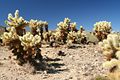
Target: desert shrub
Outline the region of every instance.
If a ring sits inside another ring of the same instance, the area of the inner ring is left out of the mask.
[[[103,21],[99,21],[101,22],[96,22],[94,25],[93,32],[94,34],[99,40],[100,41],[107,38],[107,35],[111,32],[112,26],[111,27],[111,22]]]
[[[83,32],[84,30],[82,26],[81,25],[80,30],[77,30],[76,28],[76,24],[77,26],[76,22],[70,22],[72,21],[68,18],[65,18],[64,21],[57,24],[58,28],[57,28],[55,33],[53,34],[56,42],[60,42],[64,44],[67,43],[67,44],[78,43],[82,43],[80,42],[85,43],[85,33]]]
[[[60,42],[66,43],[68,32],[69,34],[70,28],[70,21],[72,21],[68,18],[65,18],[64,21],[57,24],[58,28],[56,30],[55,36],[57,41],[62,41]]]
[[[16,33],[20,36],[24,35],[26,31],[25,30],[25,26],[29,25],[28,24],[28,21],[24,20],[20,15],[19,17],[19,11],[17,9],[14,15],[14,17],[10,12],[8,15],[8,20],[5,21],[5,23],[9,26],[11,27],[9,28],[14,27],[16,29]]]
[[[87,35],[83,27],[84,26],[80,26],[80,28],[77,32],[77,36],[76,34],[77,38],[77,43],[79,43],[86,44],[87,42]]]
[[[5,45],[10,47],[8,48],[13,51],[11,52],[14,53],[15,56],[17,56],[17,61],[18,59],[19,64],[21,64],[21,65],[28,62],[32,64],[34,63],[38,63],[42,61],[42,59],[41,50],[39,49],[41,45],[41,35],[38,35],[40,34],[35,32],[32,30],[40,25],[40,22],[32,20],[30,20],[30,22],[25,20],[21,17],[19,16],[19,12],[20,11],[16,10],[14,18],[11,13],[10,15],[9,13],[8,18],[8,20],[6,20],[6,24],[8,25],[8,29],[7,27],[8,32],[4,32],[2,36],[2,40]],[[25,28],[26,26],[30,26],[31,32],[26,32]]]
[[[29,26],[31,30],[31,33],[34,35],[39,34],[41,38],[42,42],[43,40],[47,41],[45,39],[49,40],[49,36],[44,37],[44,34],[45,36],[47,32],[48,34],[48,22],[44,21],[40,21],[31,19],[29,23]],[[47,37],[47,38],[46,39],[46,37]]]
[[[92,34],[92,32],[85,32],[87,41],[87,44],[98,44],[99,40],[98,39],[95,35]]]
[[[103,53],[105,56],[107,60],[107,61],[103,63],[103,67],[104,67],[108,68],[110,73],[109,73],[108,77],[112,80],[120,80],[120,36],[119,36],[116,34],[109,34],[107,37],[107,39],[105,39],[101,42],[99,44],[101,47],[103,51]]]

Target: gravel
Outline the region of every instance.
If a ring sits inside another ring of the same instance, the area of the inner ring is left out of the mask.
[[[8,58],[13,55],[12,54],[11,51],[7,50],[7,48],[5,47],[0,47],[0,80],[90,80],[94,77],[98,75],[106,76],[105,75],[105,73],[108,71],[102,67],[102,63],[103,63],[105,59],[104,59],[102,54],[98,46],[99,45],[84,45],[84,47],[81,47],[73,49],[68,49],[64,47],[52,48],[41,48],[43,57],[44,56],[48,56],[47,57],[54,60],[50,61],[47,62],[52,66],[54,70],[48,71],[49,72],[45,71],[43,73],[39,73],[32,75],[34,74],[30,74],[30,71],[33,69],[29,67],[26,68],[22,66],[17,65],[16,60],[12,59],[14,58]],[[64,54],[64,56],[58,54],[61,50]]]

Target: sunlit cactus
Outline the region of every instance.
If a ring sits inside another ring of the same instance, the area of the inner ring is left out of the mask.
[[[74,31],[72,31],[68,33],[67,39],[67,43],[75,43],[77,39],[77,33]]]
[[[94,29],[93,27],[94,34],[99,40],[100,41],[104,39],[106,39],[108,34],[111,33],[112,28],[111,23],[112,22],[103,21],[99,21],[101,22],[96,22],[94,25]]]
[[[63,22],[58,23],[57,25],[60,30],[68,30],[70,26],[70,21],[72,21],[68,18],[65,18]]]
[[[109,69],[110,70],[110,74],[113,74],[120,73],[120,36],[116,34],[110,34],[106,37],[108,38],[106,39],[99,43],[99,44],[101,47],[103,51],[103,53],[107,59],[107,60],[104,64],[103,62],[103,66]],[[120,78],[119,76],[119,79],[115,79],[115,80],[119,80]],[[111,77],[110,75],[109,77]],[[120,74],[119,75],[120,77]]]
[[[63,42],[63,38],[64,34],[59,30],[57,31],[52,35],[54,36],[56,41],[61,42]]]
[[[29,23],[30,28],[34,28],[33,29],[37,28],[37,27],[42,25],[42,21],[41,23],[40,21],[31,19]]]
[[[87,43],[86,36],[86,32],[85,34],[83,26],[80,26],[80,28],[77,32],[77,41],[83,44]]]
[[[76,31],[76,23],[74,22],[74,23],[71,23],[71,20],[69,18],[65,18],[64,21],[57,24],[58,27],[56,31],[56,34],[58,34],[59,36],[57,36],[57,40],[59,40],[59,41],[63,41],[63,43],[66,43],[68,34],[70,31]],[[59,38],[58,38],[59,37]]]
[[[50,37],[52,34],[52,32],[50,31],[46,32],[43,32],[43,38],[44,42],[47,42],[45,43],[50,42]]]
[[[64,23],[68,24],[72,21],[68,18],[65,18],[64,21]]]
[[[116,58],[116,52],[120,50],[120,37],[116,34],[109,34],[107,37],[107,39],[104,39],[103,42],[98,43],[100,44],[102,49],[103,49],[103,53],[106,57],[107,55],[107,60],[111,60],[111,58]]]
[[[19,38],[21,42],[21,44],[24,48],[24,50],[26,50],[34,46],[39,45],[40,45],[41,39],[39,35],[34,35],[36,36],[33,35],[29,32],[26,33],[26,34],[21,37],[21,35]]]
[[[45,21],[43,23],[44,28],[45,26],[45,31],[48,32],[48,23],[49,22]]]
[[[43,25],[41,21],[31,19],[29,23],[29,26],[32,34],[35,35],[39,33],[37,31],[38,27],[42,27],[42,25]]]
[[[25,28],[24,27],[28,25],[28,21],[24,20],[23,18],[19,16],[19,10],[16,10],[14,16],[13,18],[13,16],[10,12],[8,15],[8,20],[5,21],[6,24],[11,27],[15,27],[16,31],[18,35],[22,35],[25,34]]]
[[[70,30],[73,31],[77,31],[76,28],[76,24],[77,26],[76,22],[72,23],[70,25]]]
[[[24,35],[22,37],[21,36],[19,38],[21,42],[21,46],[23,46],[23,55],[22,55],[23,56],[23,59],[26,62],[26,61],[31,61],[33,59],[34,61],[35,57],[39,57],[39,60],[41,60],[42,58],[39,47],[41,46],[41,39],[39,35],[35,35],[36,36],[32,35],[30,32],[28,32]],[[38,55],[40,55],[38,56]],[[38,52],[37,52],[38,51]],[[39,56],[40,56],[40,57]]]
[[[79,38],[80,37],[83,35],[85,35],[84,31],[83,33],[84,29],[83,26],[80,26],[80,28],[77,32]]]
[[[16,34],[16,29],[13,27],[9,27],[8,31],[10,32],[4,32],[2,36],[2,40],[5,45],[9,44],[10,43],[15,40],[19,39],[19,37],[17,33]]]
[[[80,27],[80,30],[77,30],[75,27],[76,27],[76,23],[74,23],[74,27],[75,28],[70,28],[70,30],[67,36],[67,42],[66,40],[67,44],[68,49],[69,48],[73,46],[75,44],[86,44],[87,43],[86,34],[83,28],[84,27]]]
[[[40,26],[41,28],[41,25],[45,25],[46,27],[47,23],[45,21],[44,23],[36,20],[32,20],[29,22],[28,22],[21,17],[19,19],[19,14],[18,9],[15,13],[15,17],[12,17],[11,13],[10,15],[9,13],[8,20],[10,21],[6,21],[6,24],[10,26],[7,28],[7,32],[4,32],[2,36],[2,40],[5,45],[10,47],[8,48],[11,49],[13,54],[17,56],[17,59],[21,65],[22,64],[28,62],[33,64],[34,62],[37,63],[36,60],[38,61],[42,61],[42,59],[41,50],[39,49],[41,46],[41,35],[39,35],[39,33],[34,34],[31,32],[25,32],[25,28],[24,27],[28,26],[29,23],[29,26],[33,29]]]
[[[79,30],[81,34],[84,30],[83,26],[82,27],[81,25]]]
[[[44,21],[40,21],[31,19],[29,23],[30,29],[31,29],[31,33],[34,35],[39,34],[41,38],[42,41],[43,39],[43,33],[45,29],[45,32],[48,32],[48,22]]]
[[[67,30],[68,28],[68,24],[64,23],[65,22],[61,22],[57,24],[58,28],[58,29],[63,30]]]

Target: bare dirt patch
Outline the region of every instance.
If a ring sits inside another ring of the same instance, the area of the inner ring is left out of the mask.
[[[45,59],[50,67],[52,67],[52,68],[46,71],[39,71],[34,74],[29,73],[34,69],[30,65],[20,66],[17,64],[15,59],[14,58],[13,56],[11,59],[12,53],[5,47],[0,47],[0,80],[92,80],[90,79],[98,75],[102,75],[104,76],[107,70],[105,70],[102,66],[102,64],[104,61],[103,55],[100,53],[100,49],[99,49],[98,45],[83,45],[83,46],[78,48],[72,49],[68,49],[64,47],[54,48],[41,48],[42,54],[45,58]],[[64,55],[61,55],[62,54]]]

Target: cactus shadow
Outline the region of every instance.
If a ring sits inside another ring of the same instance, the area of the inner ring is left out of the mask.
[[[47,71],[47,73],[52,74],[54,74],[59,73],[64,71],[68,71],[68,69],[61,69],[63,68],[61,67],[66,65],[62,63],[53,63],[49,64],[49,66],[53,67]]]
[[[59,73],[63,71],[67,71],[69,69],[62,69],[63,65],[64,67],[65,65],[66,64],[57,62],[63,60],[59,58],[51,59],[53,58],[48,58],[45,60],[51,63],[47,64],[49,68],[47,71],[47,73],[52,74]]]
[[[48,58],[46,59],[42,62],[38,64],[34,64],[35,73],[36,72],[37,72],[41,71],[39,72],[43,71],[47,71],[48,74],[54,74],[58,73],[69,70],[67,69],[63,69],[62,67],[66,65],[63,63],[61,63],[57,62],[63,60],[59,58],[51,59],[53,58]]]
[[[58,61],[63,60],[59,58],[51,59],[53,58],[48,58],[48,57],[44,60],[47,61]]]

